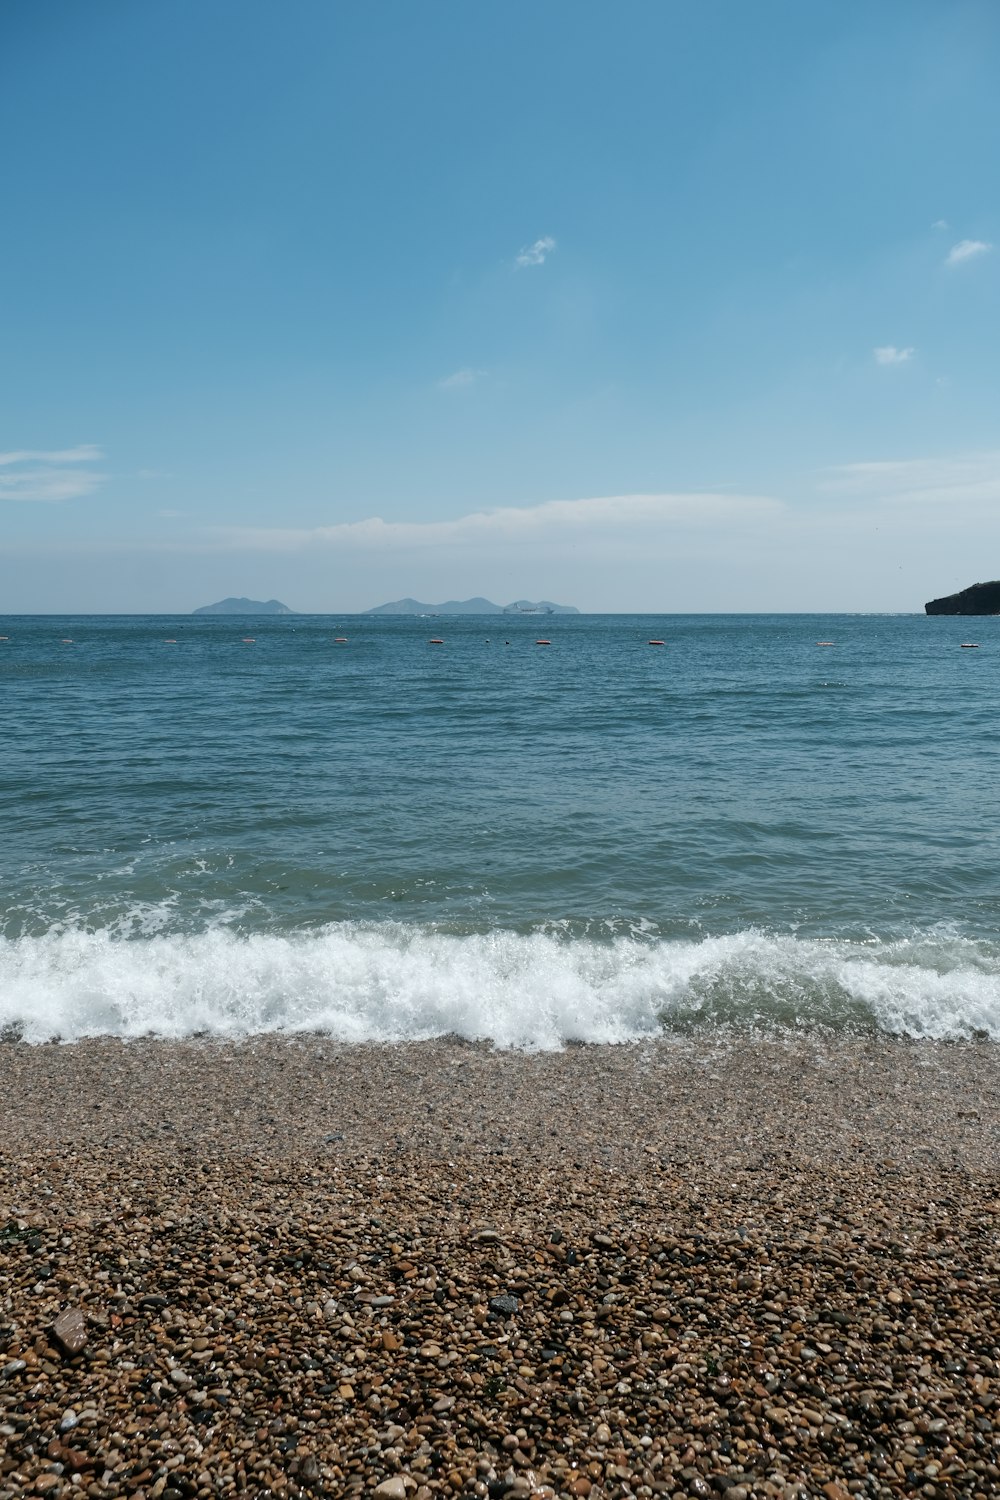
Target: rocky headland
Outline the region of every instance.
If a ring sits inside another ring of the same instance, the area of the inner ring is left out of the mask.
[[[925,610],[928,615],[1000,615],[1000,580],[974,584],[954,594],[930,601],[925,604]]]

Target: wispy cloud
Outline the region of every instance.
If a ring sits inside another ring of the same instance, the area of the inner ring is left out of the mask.
[[[879,365],[888,366],[904,364],[912,360],[916,352],[914,347],[899,348],[892,345],[874,347],[873,352],[874,359]]]
[[[99,462],[102,456],[100,448],[91,444],[58,450],[11,450],[0,452],[0,500],[23,502],[57,502],[77,498],[92,493],[107,476],[93,469],[77,466]]]
[[[946,258],[945,265],[950,266],[956,266],[967,262],[990,252],[993,247],[991,243],[978,240],[964,239],[952,246]]]
[[[944,457],[862,462],[840,466],[831,470],[820,484],[821,491],[896,504],[990,506],[991,513],[1000,497],[1000,451],[987,450]]]
[[[485,375],[486,371],[469,367],[463,367],[437,382],[439,389],[454,390],[468,387],[474,384]]]
[[[62,464],[98,461],[102,456],[102,450],[95,445],[87,444],[67,449],[57,450],[32,450],[28,449],[5,451],[0,451],[0,467],[35,462],[43,462],[49,464]]]
[[[524,249],[517,255],[515,263],[517,267],[524,268],[544,264],[548,256],[556,250],[557,244],[555,238],[548,236],[543,236]]]
[[[563,544],[569,535],[576,541],[610,535],[621,541],[632,534],[748,524],[756,527],[776,519],[785,509],[781,502],[765,496],[708,492],[627,495],[546,502],[530,507],[507,507],[475,512],[443,521],[386,521],[379,517],[307,529],[252,528],[217,528],[214,534],[236,548],[295,551],[322,545],[375,549],[495,546],[551,542]]]
[[[932,229],[939,230],[947,230],[950,226],[947,220],[942,218],[935,221],[931,224]]]

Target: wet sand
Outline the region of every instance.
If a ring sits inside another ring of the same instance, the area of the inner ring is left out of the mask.
[[[1000,1494],[1000,1174],[1000,1069],[995,1048],[863,1040],[777,1042],[745,1037],[515,1055],[452,1042],[347,1049],[314,1037],[237,1044],[96,1041],[65,1046],[0,1045],[0,1495],[365,1495],[422,1500],[438,1495],[657,1496]]]

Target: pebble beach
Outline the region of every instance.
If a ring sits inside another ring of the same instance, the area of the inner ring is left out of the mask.
[[[717,1034],[712,1039],[570,1048],[558,1053],[501,1052],[456,1041],[349,1047],[309,1036],[237,1043],[84,1041],[62,1046],[0,1045],[0,1500],[27,1494],[161,1500],[210,1496],[551,1497],[754,1496],[988,1496],[1000,1493],[1000,1178],[1000,1093],[993,1047],[850,1038],[781,1040]]]

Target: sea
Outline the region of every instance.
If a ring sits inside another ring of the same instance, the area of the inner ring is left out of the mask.
[[[33,1043],[89,1037],[242,1038],[264,1033],[320,1034],[351,1044],[454,1036],[530,1050],[708,1033],[846,1033],[986,1042],[1000,1039],[1000,619],[875,615],[759,615],[6,617],[0,621],[0,1036]]]

